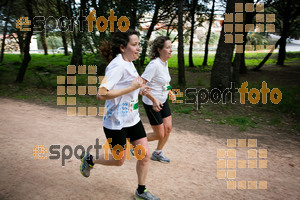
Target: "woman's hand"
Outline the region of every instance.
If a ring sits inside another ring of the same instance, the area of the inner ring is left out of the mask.
[[[151,87],[149,87],[145,85],[141,87],[139,94],[145,96],[149,93],[151,89],[149,88]]]
[[[139,76],[135,78],[132,82],[129,87],[133,90],[135,90],[142,87],[143,81],[143,79]]]
[[[161,110],[162,110],[163,105],[159,100],[155,99],[153,102],[153,106],[152,107],[154,111],[159,112]]]

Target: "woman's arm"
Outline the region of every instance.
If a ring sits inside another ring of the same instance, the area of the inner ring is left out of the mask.
[[[132,82],[129,87],[124,88],[120,89],[116,89],[108,90],[104,87],[99,88],[97,95],[97,100],[100,100],[98,101],[113,99],[120,96],[131,92],[141,87],[143,82],[142,78],[138,76]]]
[[[162,109],[163,105],[160,101],[155,98],[150,92],[148,92],[143,96],[145,96],[150,99],[153,103],[153,109],[157,112],[158,112]],[[146,84],[148,81],[143,78],[142,77],[143,81],[143,84]]]

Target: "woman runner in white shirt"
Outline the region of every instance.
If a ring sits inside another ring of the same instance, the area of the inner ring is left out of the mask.
[[[171,79],[168,68],[168,64],[167,60],[171,57],[172,49],[172,45],[169,37],[163,36],[158,37],[152,42],[150,51],[149,56],[151,60],[141,77],[143,78],[146,85],[150,87],[152,96],[149,94],[143,96],[143,104],[153,131],[147,135],[148,141],[158,140],[157,148],[152,154],[151,159],[157,161],[164,163],[169,163],[170,159],[163,154],[162,150],[168,139],[172,128],[172,118],[170,109],[167,100],[168,94],[171,92],[173,100],[175,97],[171,91],[171,87],[169,83]]]
[[[126,144],[126,138],[129,138],[134,148],[140,146],[144,151],[141,156],[141,158],[137,160],[136,170],[138,178],[138,187],[135,193],[135,199],[157,200],[159,198],[147,191],[145,185],[150,155],[149,154],[147,138],[145,131],[139,116],[138,105],[138,96],[143,83],[142,79],[138,74],[132,62],[138,58],[140,49],[139,44],[139,39],[135,30],[129,30],[125,32],[117,32],[113,34],[111,47],[109,43],[104,44],[100,50],[106,58],[113,58],[105,70],[105,75],[106,81],[102,81],[97,96],[97,100],[105,100],[105,105],[107,112],[106,116],[103,117],[103,128],[108,142],[111,146],[112,154],[106,155],[100,155],[99,158],[94,157],[87,152],[82,155],[82,163],[80,169],[83,176],[88,177],[90,174],[90,169],[96,164],[115,166],[122,166],[126,158],[127,147]],[[142,91],[147,93],[147,87],[143,86]],[[137,150],[135,153],[138,154]]]

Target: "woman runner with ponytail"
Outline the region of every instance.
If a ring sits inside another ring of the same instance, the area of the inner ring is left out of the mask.
[[[100,155],[98,160],[87,152],[83,153],[80,169],[82,176],[89,177],[90,171],[95,164],[114,166],[122,166],[126,158],[126,138],[130,138],[130,141],[134,148],[138,145],[142,145],[145,150],[145,155],[143,159],[138,159],[137,161],[136,170],[138,178],[138,186],[135,192],[135,199],[157,200],[159,198],[149,192],[145,187],[150,155],[149,152],[147,138],[143,125],[140,119],[138,107],[138,96],[141,90],[143,95],[147,94],[149,88],[145,86],[142,87],[143,81],[139,75],[132,62],[139,58],[139,39],[136,31],[130,29],[125,32],[117,32],[113,34],[111,47],[109,43],[104,44],[100,50],[102,54],[105,58],[112,59],[107,67],[105,71],[105,76],[106,80],[101,83],[97,96],[97,99],[101,101],[105,99],[105,105],[107,112],[106,116],[103,117],[103,128],[107,139],[110,140],[111,150],[113,154],[109,154],[108,159],[105,159],[104,155]],[[112,149],[116,145],[121,145],[125,151],[122,152]],[[123,153],[123,157],[120,159],[115,159],[112,155],[119,155]]]

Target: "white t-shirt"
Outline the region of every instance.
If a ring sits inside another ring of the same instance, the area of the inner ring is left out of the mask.
[[[165,63],[158,57],[150,61],[141,77],[148,81],[146,85],[150,87],[151,89],[150,93],[157,99],[163,103],[167,100],[168,95],[169,91],[165,87],[170,84],[168,83],[172,80],[171,79],[168,68],[168,62]],[[150,99],[145,96],[143,96],[143,102],[148,105],[153,105],[153,103]]]
[[[115,130],[120,130],[125,127],[129,127],[133,126],[139,122],[140,120],[137,101],[138,103],[139,88],[127,94],[114,98],[115,99],[106,100],[105,105],[107,112],[106,116],[103,117],[103,126],[108,129]],[[124,60],[121,54],[119,54],[110,62],[105,71],[106,83],[102,83],[99,87],[104,87],[108,90],[116,89],[120,89],[128,87],[135,78],[139,75],[137,71],[132,62],[128,62]]]

